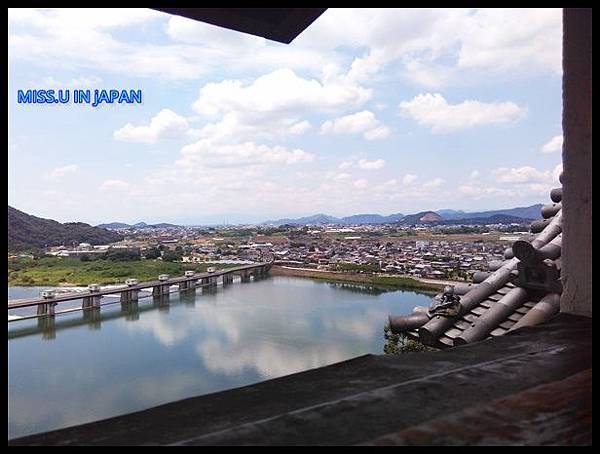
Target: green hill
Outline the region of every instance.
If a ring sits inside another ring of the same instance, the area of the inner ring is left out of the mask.
[[[16,252],[34,248],[40,248],[48,246],[57,246],[61,245],[70,246],[74,242],[78,243],[85,242],[94,245],[111,243],[121,240],[122,236],[104,229],[90,226],[84,223],[66,223],[62,224],[53,220],[36,217],[23,212],[8,205],[8,251]]]

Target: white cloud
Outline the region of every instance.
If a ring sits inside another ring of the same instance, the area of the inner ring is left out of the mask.
[[[517,204],[543,202],[548,199],[550,190],[558,184],[558,177],[562,169],[562,163],[551,170],[540,170],[530,166],[526,166],[510,168],[504,167],[496,169],[491,172],[494,179],[480,180],[469,179],[469,181],[458,185],[456,193],[466,202],[475,201],[488,201],[500,206],[509,204],[513,206]]]
[[[529,191],[533,193],[537,193],[543,196],[544,195],[548,198],[548,194],[551,189],[551,185],[540,183],[532,183],[525,186]]]
[[[358,85],[338,80],[321,82],[315,79],[307,79],[297,76],[290,68],[282,68],[259,77],[250,84],[245,84],[241,81],[235,80],[227,80],[217,83],[208,83],[200,91],[199,97],[193,104],[194,110],[201,114],[211,116],[235,111],[242,112],[249,116],[273,116],[289,112],[324,111],[334,111],[360,105],[370,99],[372,95],[371,90]]]
[[[61,178],[70,173],[74,173],[78,171],[79,170],[79,166],[75,164],[70,164],[72,165],[68,165],[54,169],[49,175],[53,178]]]
[[[454,188],[447,188],[444,186],[445,180],[438,178],[433,179],[419,185],[413,183],[417,180],[416,176],[408,174],[400,181],[394,178],[386,181],[373,187],[370,192],[372,200],[372,204],[379,202],[389,206],[391,204],[404,207],[401,210],[406,213],[412,210],[416,211],[425,209],[430,205],[432,200],[438,201],[435,203],[446,203],[445,200],[451,200],[454,204],[455,200],[455,192]],[[411,200],[413,204],[411,208],[407,208],[407,200]]]
[[[253,142],[247,142],[236,144],[224,144],[211,142],[210,140],[203,139],[195,143],[184,146],[181,151],[183,157],[175,163],[180,166],[225,167],[241,167],[251,165],[280,164],[289,165],[308,162],[314,160],[314,155],[299,149],[290,150],[281,146],[274,146],[260,145]]]
[[[114,132],[113,136],[116,140],[133,142],[154,143],[161,139],[174,138],[180,138],[185,135],[189,130],[189,125],[186,119],[169,109],[163,109],[151,119],[149,126],[135,126],[130,123],[128,123],[120,129]]]
[[[383,139],[389,136],[390,131],[388,127],[384,125],[381,125],[381,126],[365,131],[364,136],[367,140]]]
[[[355,158],[351,159],[343,162],[338,165],[338,170],[345,170],[353,168],[357,168],[363,170],[378,170],[382,169],[385,165],[385,160],[381,159],[377,159],[370,161],[364,158],[359,159]]]
[[[469,178],[472,179],[476,179],[480,176],[480,172],[477,170],[473,170],[470,175]]]
[[[54,77],[50,76],[43,78],[42,83],[32,83],[31,85],[35,87],[43,86],[44,87],[59,89],[64,88],[95,88],[100,86],[104,81],[99,77],[91,75],[93,76],[82,76],[74,78],[67,82],[63,82],[55,79]]]
[[[336,180],[346,180],[350,178],[351,178],[351,176],[350,174],[341,172],[342,173],[338,173],[333,176]]]
[[[420,124],[431,127],[432,133],[446,133],[482,125],[507,123],[517,121],[525,115],[525,110],[512,102],[486,103],[474,100],[466,100],[459,104],[452,105],[447,102],[441,94],[426,93],[418,95],[411,100],[401,102],[399,107],[402,113],[413,118]]]
[[[118,27],[134,26],[162,16],[162,13],[150,9],[132,8],[107,9],[103,8],[95,9],[79,8],[67,9],[63,8],[55,9],[44,9],[12,8],[8,11],[9,22],[14,26],[27,21],[32,27],[40,27],[52,32],[58,32],[59,28],[68,26],[79,31],[88,29],[101,30],[114,29]]]
[[[299,121],[295,123],[288,127],[288,131],[290,134],[299,135],[304,133],[311,129],[311,125],[309,121],[303,120],[304,121]]]
[[[365,159],[360,159],[358,162],[359,169],[360,168],[364,170],[378,170],[384,167],[385,163],[386,162],[382,159],[378,159],[373,161],[369,161]]]
[[[441,186],[445,183],[445,180],[441,178],[435,178],[423,184],[423,187],[429,189],[437,188]]]
[[[554,9],[528,9],[515,8],[511,9],[480,9],[465,18],[464,28],[458,31],[462,44],[459,52],[458,67],[462,69],[471,68],[494,68],[496,72],[522,71],[552,72],[560,75],[562,71],[562,10],[558,8]]]
[[[283,68],[261,76],[250,82],[238,80],[226,80],[215,83],[208,83],[201,88],[198,99],[193,103],[193,109],[204,117],[217,118],[216,122],[206,124],[198,133],[199,138],[208,138],[212,140],[235,141],[265,139],[282,139],[289,135],[303,134],[311,128],[310,122],[301,118],[306,114],[321,112],[335,112],[359,106],[369,100],[372,94],[371,90],[337,78],[331,78],[323,81],[302,78],[288,68]],[[382,131],[377,131],[373,134],[383,135]]]
[[[410,174],[406,174],[403,178],[402,180],[403,184],[408,185],[412,184],[418,177],[415,175]]]
[[[543,153],[549,153],[560,152],[562,151],[563,141],[563,134],[555,136],[549,141],[543,145],[542,150]]]
[[[401,71],[410,80],[424,86],[438,86],[497,77],[514,77],[539,74],[562,74],[562,9],[441,9],[330,9],[311,27],[310,31],[297,38],[298,43],[310,43],[314,46],[320,45],[330,52],[340,46],[365,47],[369,50],[366,55],[355,59],[349,76],[357,80],[366,80],[376,77],[383,67],[394,61],[400,61],[403,65]]]
[[[384,138],[389,135],[389,129],[378,120],[372,112],[367,110],[356,113],[324,122],[321,127],[321,133],[324,134],[362,133],[366,139],[371,140]]]
[[[476,194],[479,192],[477,188],[473,185],[469,184],[464,184],[466,185],[460,185],[457,189],[458,192],[463,195],[471,195],[471,196]]]
[[[405,73],[408,78],[418,85],[426,87],[437,88],[450,85],[456,73],[455,67],[449,67],[433,63],[428,61],[424,62],[419,59],[409,59],[405,65]]]
[[[496,169],[492,172],[498,182],[505,183],[526,183],[545,182],[549,182],[553,179],[551,171],[540,171],[533,167],[529,166],[523,166],[516,168],[508,168],[504,167]]]
[[[113,191],[113,190],[117,191],[126,190],[130,188],[130,184],[121,180],[114,179],[110,179],[105,181],[104,181],[99,188],[100,190],[105,191]]]
[[[491,197],[506,198],[514,198],[521,194],[516,190],[508,188],[499,188],[487,185],[471,183],[469,184],[460,185],[457,189],[458,194],[466,197],[471,200],[479,200]]]
[[[364,189],[368,187],[368,180],[364,179],[359,179],[355,181],[354,180],[353,186],[358,189]]]

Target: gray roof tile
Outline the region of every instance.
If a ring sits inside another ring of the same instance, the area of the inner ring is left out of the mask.
[[[455,318],[455,322],[436,339],[432,339],[432,343],[439,348],[446,348],[454,346],[454,339],[461,335],[464,331],[472,328],[475,321],[489,310],[497,305],[502,298],[515,287],[525,285],[525,289],[530,288],[537,290],[525,302],[503,320],[499,321],[498,325],[486,337],[494,337],[503,335],[531,310],[545,294],[539,291],[540,285],[544,288],[552,288],[547,293],[556,293],[556,285],[550,281],[551,285],[544,287],[545,282],[540,284],[529,281],[524,281],[513,275],[510,281],[505,284],[494,293],[483,300],[469,311]],[[546,226],[539,233],[525,237],[527,241],[531,241],[535,249],[551,242],[560,245],[562,209],[559,208],[554,215],[548,217]],[[528,257],[526,262],[516,261],[524,266],[538,266],[539,262]],[[418,330],[413,330],[405,334],[410,338],[419,340]],[[546,260],[544,263],[560,267],[560,257],[554,260]],[[463,298],[474,290],[471,290],[460,298]],[[507,259],[502,263],[507,264],[511,259]],[[548,274],[556,273],[550,270]],[[513,269],[517,271],[517,266]]]

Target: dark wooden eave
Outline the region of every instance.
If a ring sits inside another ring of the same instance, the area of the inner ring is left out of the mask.
[[[212,24],[218,26],[247,33],[283,43],[288,44],[294,39],[322,14],[328,8],[153,8],[160,11]]]

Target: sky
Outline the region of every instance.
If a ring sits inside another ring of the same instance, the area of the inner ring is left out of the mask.
[[[9,9],[9,105],[8,204],[27,213],[64,222],[167,222],[185,224],[246,223],[324,213],[337,216],[365,213],[392,214],[444,209],[475,211],[549,203],[549,190],[559,185],[562,142],[562,10],[554,9],[329,9],[289,45],[148,9]],[[16,91],[29,89],[97,89],[142,90],[142,104],[18,104]]]

